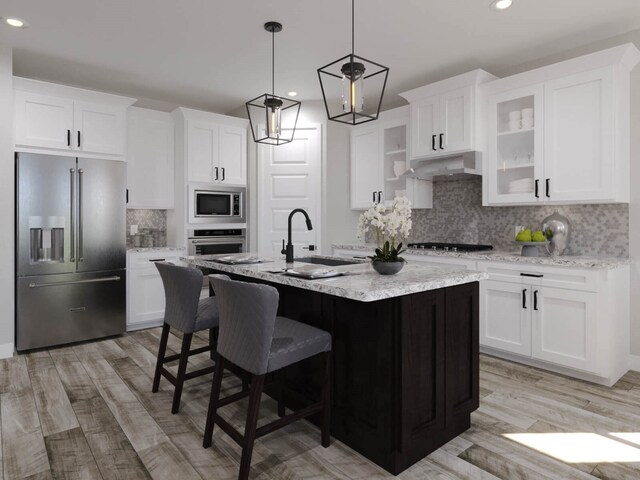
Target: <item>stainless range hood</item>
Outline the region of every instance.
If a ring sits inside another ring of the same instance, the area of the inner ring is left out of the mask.
[[[411,168],[402,175],[411,178],[417,178],[425,180],[440,181],[460,180],[466,178],[477,178],[482,175],[481,152],[474,151],[465,153],[455,157],[419,159],[411,161]]]

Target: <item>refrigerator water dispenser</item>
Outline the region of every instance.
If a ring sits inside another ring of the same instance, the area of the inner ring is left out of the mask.
[[[44,217],[33,216],[29,217],[30,237],[30,261],[32,264],[46,262],[56,262],[60,263],[64,262],[64,229],[65,217],[55,216]]]

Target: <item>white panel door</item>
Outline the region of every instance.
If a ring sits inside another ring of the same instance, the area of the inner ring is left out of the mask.
[[[480,283],[480,344],[486,346],[526,356],[531,356],[531,314],[533,307],[531,303],[531,286],[518,283],[512,283],[486,280]]]
[[[282,240],[287,240],[287,222],[289,213],[296,208],[302,208],[308,213],[314,229],[308,232],[303,214],[298,213],[293,217],[292,228],[292,241],[297,257],[310,253],[302,248],[314,245],[318,250],[321,237],[321,187],[322,181],[321,152],[321,137],[322,133],[320,124],[307,127],[297,127],[293,142],[279,146],[258,145],[258,248],[261,255],[281,258]]]
[[[73,116],[73,101],[62,98],[35,94],[27,92],[15,91],[15,144],[21,146],[63,150],[72,150]]]
[[[172,116],[168,113],[132,107],[128,111],[127,171],[127,187],[129,191],[128,208],[145,208],[170,209],[174,208],[174,126]]]
[[[440,151],[438,141],[440,117],[439,111],[440,105],[440,97],[436,96],[411,103],[410,108],[410,158],[413,159],[438,154]]]
[[[377,193],[382,190],[382,168],[381,145],[379,131],[376,126],[365,126],[354,129],[351,134],[351,145],[350,196],[352,209],[368,209],[377,199]]]
[[[247,129],[221,125],[219,128],[219,155],[220,181],[225,184],[236,185],[246,185],[247,145]]]
[[[577,291],[552,288],[536,287],[533,293],[534,297],[532,352],[534,358],[564,366],[592,372],[596,371],[597,363],[596,340],[598,335],[597,326],[597,294]]]
[[[615,132],[616,126],[614,116],[613,73],[612,66],[563,78],[547,83],[545,89],[545,200],[554,202],[571,201],[611,201],[615,200],[614,183],[615,157]]]
[[[71,142],[75,150],[90,153],[117,155],[125,155],[126,124],[126,109],[122,107],[115,107],[110,105],[81,102],[75,101],[74,106],[74,134]]]
[[[216,179],[214,173],[214,166],[218,168],[218,181],[220,178],[220,173],[218,165],[219,157],[219,143],[218,126],[208,122],[200,122],[188,120],[187,125],[187,182],[204,182],[211,183]]]
[[[445,94],[440,96],[439,105],[440,127],[438,132],[437,145],[438,150],[450,152],[471,150],[473,145],[472,134],[472,107],[473,87],[466,87]]]

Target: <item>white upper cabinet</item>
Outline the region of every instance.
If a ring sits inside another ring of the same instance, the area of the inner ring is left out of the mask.
[[[351,209],[368,209],[377,199],[377,195],[381,188],[380,153],[380,140],[377,127],[373,126],[369,126],[354,129],[351,134]]]
[[[15,91],[15,145],[20,145],[61,150],[72,150],[73,115],[74,115],[73,101],[68,99],[19,91]]]
[[[613,83],[613,67],[607,67],[558,79],[545,84],[545,183],[549,183],[548,193],[545,189],[545,197],[553,201],[616,201],[616,184],[614,176],[616,161],[615,141],[617,125],[615,119],[615,103]]]
[[[440,100],[439,96],[435,96],[420,100],[411,104],[410,113],[411,137],[411,158],[415,158],[424,157],[437,154],[439,150],[438,140],[440,119],[439,114]]]
[[[398,176],[398,172],[403,173],[408,169],[407,156],[407,123],[409,118],[407,106],[381,113],[379,122],[374,122],[355,127],[351,130],[351,172],[350,185],[352,209],[367,209],[375,203],[383,203],[390,207],[395,196],[405,196],[411,201],[414,208],[432,208],[432,181],[402,175]]]
[[[474,111],[472,104],[474,97],[474,87],[463,87],[463,88],[450,92],[440,96],[440,106],[439,110],[440,126],[440,133],[442,136],[442,147],[440,147],[440,138],[438,138],[438,147],[449,153],[469,151],[474,148],[474,142],[472,138],[472,115]]]
[[[124,160],[126,145],[126,120],[127,108],[134,103],[134,99],[15,77],[14,81],[15,129],[15,142],[16,150],[58,154],[79,155],[90,157],[100,157]]]
[[[214,165],[217,166],[219,157],[218,132],[218,125],[210,123],[191,120],[187,120],[187,169],[188,181],[193,182],[213,182],[220,179],[219,166],[217,179],[214,174]]]
[[[482,136],[480,134],[481,113],[482,109],[478,89],[480,84],[496,79],[496,77],[482,70],[477,70],[400,94],[410,103],[410,137],[409,160],[420,160],[432,158],[444,158],[481,149]]]
[[[128,208],[170,209],[174,208],[174,126],[172,117],[169,113],[134,107],[130,107],[128,114],[127,165]]]
[[[186,132],[184,146],[186,153],[186,182],[218,183],[228,185],[246,185],[247,179],[247,121],[243,119],[181,108],[176,111],[181,117],[185,123],[184,128]]]
[[[246,180],[247,174],[246,170],[247,160],[247,132],[246,128],[240,128],[232,126],[221,125],[219,131],[219,154],[220,180],[226,184],[241,185],[246,184]]]
[[[483,204],[488,205],[511,205],[609,203],[629,202],[630,94],[629,79],[631,70],[640,60],[640,52],[635,46],[628,44],[527,72],[486,84],[482,87],[486,100],[486,131],[487,153],[484,164],[483,185]],[[510,120],[510,115],[523,115],[526,109],[533,119]]]

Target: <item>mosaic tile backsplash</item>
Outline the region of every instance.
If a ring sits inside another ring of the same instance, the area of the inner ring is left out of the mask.
[[[609,205],[526,206],[520,207],[482,207],[482,179],[478,178],[434,183],[433,208],[413,210],[413,228],[409,241],[424,242],[449,242],[490,244],[500,250],[516,250],[513,243],[514,226],[521,225],[539,228],[543,219],[556,210],[569,219],[572,228],[570,241],[565,255],[576,255],[629,257],[629,209],[627,204]]]
[[[126,217],[127,233],[127,247],[162,247],[167,246],[167,217],[166,210],[134,209],[127,209]],[[130,235],[130,225],[138,225],[138,239],[134,236]]]

